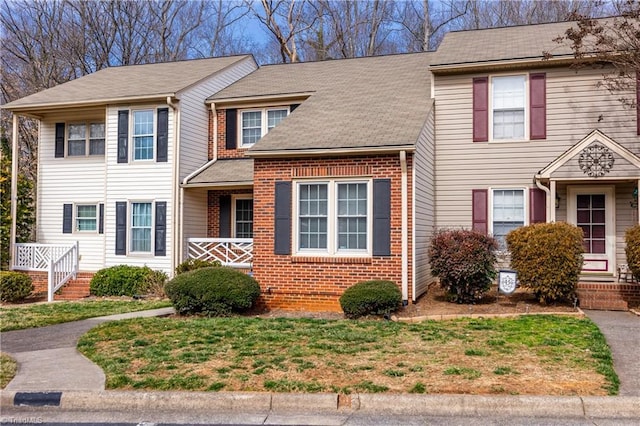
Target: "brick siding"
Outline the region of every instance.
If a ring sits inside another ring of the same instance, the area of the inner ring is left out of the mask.
[[[629,305],[636,305],[640,304],[640,284],[636,283],[609,283],[587,282],[578,282],[577,291],[580,307],[584,309],[605,310],[628,310]]]
[[[79,272],[76,277],[77,278],[69,281],[60,289],[54,294],[54,300],[78,300],[90,296],[90,281],[94,274],[93,272]],[[25,273],[30,276],[34,285],[34,289],[33,294],[38,295],[38,294],[46,296],[48,292],[48,276],[47,272],[37,271],[30,271]]]

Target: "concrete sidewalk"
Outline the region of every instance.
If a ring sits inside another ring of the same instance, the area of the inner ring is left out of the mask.
[[[499,415],[530,418],[543,418],[550,415],[569,418],[611,418],[634,422],[640,419],[640,372],[636,355],[640,329],[640,318],[630,313],[589,311],[588,315],[602,330],[612,349],[616,369],[621,380],[621,397],[488,396],[470,395],[356,394],[347,396],[335,394],[305,394],[221,392],[161,392],[105,391],[105,374],[76,350],[77,340],[88,330],[106,321],[137,317],[160,316],[172,313],[172,307],[155,310],[103,317],[40,328],[2,333],[0,339],[2,350],[15,358],[19,364],[18,374],[1,394],[0,405],[5,412],[36,409],[48,406],[56,409],[87,413],[98,410],[119,410],[123,412],[148,412],[173,410],[197,413],[225,412],[243,415],[250,413],[309,412],[327,411],[342,419],[348,412],[365,412],[402,415],[467,416]]]

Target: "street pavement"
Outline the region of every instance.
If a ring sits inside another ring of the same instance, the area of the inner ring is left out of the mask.
[[[144,422],[175,424],[308,424],[335,425],[383,424],[464,424],[469,419],[482,424],[621,424],[640,424],[640,372],[636,346],[640,340],[640,317],[630,313],[590,311],[586,314],[600,327],[612,349],[615,367],[621,382],[620,397],[491,396],[473,395],[354,394],[346,402],[336,394],[308,394],[213,392],[161,392],[105,391],[104,373],[76,350],[77,340],[91,328],[103,322],[133,317],[169,315],[171,308],[157,310],[103,317],[34,329],[7,332],[0,334],[0,348],[18,361],[19,368],[15,378],[0,395],[0,423],[44,423],[84,422],[90,424],[98,420],[114,423]]]

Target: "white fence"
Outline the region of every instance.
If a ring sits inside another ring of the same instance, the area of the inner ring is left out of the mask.
[[[215,238],[188,238],[188,257],[198,259],[209,261],[217,260],[224,266],[228,266],[236,268],[251,268],[253,259],[253,239]]]
[[[18,243],[14,245],[14,253],[12,269],[16,270],[35,271],[46,271],[48,274],[48,301],[53,301],[53,294],[60,288],[71,278],[75,278],[79,268],[79,246],[77,241],[72,245],[43,244],[33,243]]]

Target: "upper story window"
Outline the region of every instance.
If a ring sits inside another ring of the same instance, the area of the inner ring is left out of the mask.
[[[100,155],[104,155],[105,151],[105,127],[104,123],[99,123],[76,123],[68,125],[67,136],[67,156],[73,156]]]
[[[133,111],[133,160],[152,160],[154,157],[154,110],[141,110],[139,111]]]
[[[241,111],[241,119],[240,138],[242,146],[249,146],[254,144],[270,130],[278,124],[289,114],[289,107],[271,108],[256,109]]]
[[[494,237],[498,242],[499,250],[506,250],[506,235],[512,230],[525,225],[525,202],[524,189],[494,189],[492,193],[492,233]]]
[[[492,77],[492,81],[492,127],[494,140],[513,140],[524,139],[525,135],[525,91],[526,80],[524,75],[518,76]]]

